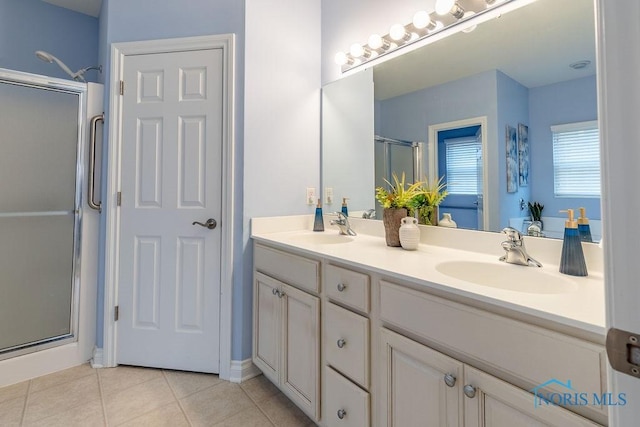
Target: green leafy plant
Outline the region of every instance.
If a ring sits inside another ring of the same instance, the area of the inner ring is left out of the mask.
[[[528,201],[528,207],[533,221],[541,221],[542,213],[544,206],[537,202],[532,203]]]
[[[420,223],[436,225],[437,223],[437,212],[436,207],[440,205],[449,193],[445,190],[446,184],[444,181],[444,175],[435,182],[430,183],[428,179],[419,183],[420,185],[417,193],[411,201],[410,203],[410,207],[418,212]]]
[[[420,186],[416,195],[410,203],[410,207],[417,209],[430,206],[439,206],[446,197],[447,197],[448,193],[445,189],[447,184],[444,181],[444,175],[436,182],[429,183],[428,178],[425,181],[419,182]]]
[[[394,182],[393,184],[385,179],[385,182],[389,185],[390,189],[388,190],[383,187],[376,187],[376,198],[383,208],[404,208],[411,209],[411,200],[419,194],[419,190],[422,184],[421,182],[411,184],[407,187],[405,172],[402,175],[400,180],[394,172],[392,178]]]

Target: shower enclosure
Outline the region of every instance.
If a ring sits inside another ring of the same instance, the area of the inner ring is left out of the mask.
[[[86,125],[87,85],[58,79],[51,79],[0,69],[0,360],[77,341],[78,335],[81,283],[80,266],[83,225],[83,195],[85,167],[84,145]],[[94,269],[94,260],[87,265]],[[93,225],[97,233],[97,220]],[[82,290],[91,294],[92,290]]]
[[[411,183],[424,179],[425,170],[423,166],[428,164],[426,157],[427,151],[425,148],[425,143],[401,140],[383,137],[376,135],[374,139],[375,175],[375,186],[388,188],[387,182],[393,183],[392,177],[395,173],[400,179],[404,172],[406,178],[406,182]],[[376,217],[382,219],[382,209],[377,203]]]

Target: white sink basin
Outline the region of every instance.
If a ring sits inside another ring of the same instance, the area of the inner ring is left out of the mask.
[[[451,277],[484,286],[511,291],[538,294],[557,294],[574,292],[578,289],[578,285],[569,279],[546,271],[540,268],[515,265],[497,261],[495,263],[487,262],[463,261],[449,261],[436,264],[436,271]]]
[[[312,233],[306,233],[292,236],[288,239],[297,243],[318,244],[318,245],[337,244],[347,243],[354,240],[354,237],[350,236],[342,235],[336,233],[318,232]]]

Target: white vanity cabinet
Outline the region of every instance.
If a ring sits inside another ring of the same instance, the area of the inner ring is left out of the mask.
[[[300,289],[319,290],[319,262],[258,245],[256,244],[254,262],[254,310],[253,363],[299,407],[317,422],[320,418],[320,298]]]
[[[308,249],[302,251],[264,239],[254,244],[254,315],[253,360],[257,367],[320,426],[399,427],[424,426],[510,427],[525,426],[594,426],[607,424],[607,408],[590,403],[582,406],[535,405],[534,388],[546,393],[571,393],[606,394],[606,353],[599,337],[579,328],[569,329],[549,319],[538,319],[515,310],[483,303],[481,298],[464,297],[430,287],[430,282],[389,274],[375,265],[345,262],[330,255]],[[570,380],[571,390],[563,387]]]
[[[323,349],[325,365],[324,370],[324,381],[323,426],[371,426],[370,401],[371,366],[370,323],[369,315],[370,307],[370,276],[364,273],[330,263],[325,263],[324,268],[323,288],[325,292],[323,303]]]
[[[605,351],[603,346],[494,314],[393,283],[381,280],[379,284],[380,296],[380,317],[384,327],[380,332],[383,356],[379,398],[382,425],[390,426],[421,425],[404,418],[407,408],[406,400],[415,393],[429,393],[435,406],[427,410],[427,401],[414,401],[414,406],[425,411],[420,417],[436,417],[433,425],[496,426],[572,426],[599,425],[582,416],[606,422],[606,408],[599,406],[572,406],[571,411],[559,406],[534,404],[534,395],[527,391],[547,383],[541,390],[563,394],[584,392],[602,394],[607,390],[604,372]],[[438,347],[440,352],[385,328],[392,328]],[[464,409],[464,417],[455,419],[456,410]],[[563,387],[558,383],[571,381],[571,391]],[[457,377],[454,385],[446,379],[446,375]],[[481,371],[476,367],[482,367],[492,374]],[[450,353],[455,359],[441,353]]]

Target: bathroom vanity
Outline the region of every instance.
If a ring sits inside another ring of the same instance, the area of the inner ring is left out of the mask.
[[[311,233],[312,216],[253,219],[251,228],[254,241],[254,323],[253,360],[257,367],[312,419],[322,426],[494,426],[539,425],[574,426],[607,425],[606,380],[604,338],[604,290],[600,249],[594,244],[584,248],[591,274],[584,279],[557,274],[561,242],[525,237],[530,253],[542,262],[543,268],[517,266],[498,262],[503,235],[421,226],[421,244],[416,252],[386,247],[380,221],[352,220],[357,236],[342,236],[334,226],[321,233]]]

